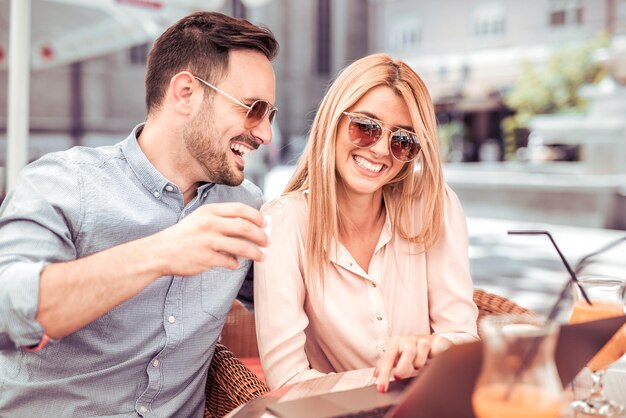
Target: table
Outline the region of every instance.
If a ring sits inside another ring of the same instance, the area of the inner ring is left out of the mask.
[[[373,368],[333,374],[288,386],[272,392],[261,398],[252,401],[234,410],[225,417],[230,418],[274,418],[274,416],[265,410],[266,404],[274,402],[282,402],[325,393],[354,389],[374,384],[372,376]],[[626,359],[622,359],[611,367],[606,375],[606,394],[612,399],[626,405]],[[576,378],[572,384],[564,392],[564,405],[562,418],[587,418],[587,415],[577,414],[570,410],[567,406],[572,399],[585,397],[590,389],[591,378],[588,370],[584,369]]]

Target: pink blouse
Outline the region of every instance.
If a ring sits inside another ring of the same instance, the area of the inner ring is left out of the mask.
[[[324,286],[308,289],[304,282],[304,248],[307,218],[306,193],[293,194],[276,199],[262,207],[263,215],[272,215],[270,245],[266,250],[266,260],[254,266],[254,294],[257,336],[261,362],[269,386],[274,389],[283,385],[318,377],[327,373],[374,367],[392,336],[424,334],[436,334],[457,343],[477,340],[477,308],[473,301],[473,288],[469,270],[467,228],[462,208],[454,192],[446,188],[444,222],[439,240],[426,252],[416,253],[416,247],[393,232],[388,214],[367,273],[362,269],[343,245],[334,240],[330,261],[325,268]],[[417,201],[413,208],[417,212]]]

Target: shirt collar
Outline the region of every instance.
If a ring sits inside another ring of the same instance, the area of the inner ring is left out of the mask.
[[[168,184],[175,188],[176,185],[164,177],[150,162],[140,147],[137,138],[145,126],[145,123],[141,123],[134,128],[130,134],[122,143],[122,151],[131,169],[147,190],[154,196],[158,198],[163,194],[163,190]],[[214,184],[206,183],[197,188],[198,195]]]

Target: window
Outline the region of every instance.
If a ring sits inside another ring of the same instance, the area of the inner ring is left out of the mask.
[[[416,48],[421,44],[422,36],[421,23],[416,19],[412,17],[411,18],[395,19],[390,31],[388,45],[390,49],[397,50],[411,50]]]
[[[502,37],[505,33],[506,28],[505,19],[505,11],[503,6],[498,3],[484,3],[478,5],[473,12],[472,21],[472,32],[474,37],[479,39],[490,38],[495,38]]]
[[[584,23],[584,9],[582,4],[582,0],[550,0],[549,7],[549,25],[552,27],[559,27],[581,25]]]
[[[244,18],[244,20],[247,16],[247,12],[246,7],[241,1],[242,0],[232,0],[232,16],[236,18]]]
[[[129,48],[129,60],[131,65],[138,65],[145,66],[147,62],[147,58],[150,48],[150,44],[146,43]]]
[[[318,0],[317,5],[317,33],[316,56],[316,61],[317,73],[321,75],[328,75],[331,70],[331,4],[330,0]]]

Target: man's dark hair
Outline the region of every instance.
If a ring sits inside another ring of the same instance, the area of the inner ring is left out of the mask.
[[[235,49],[259,51],[272,61],[278,51],[278,43],[270,29],[257,26],[244,19],[237,19],[217,12],[197,12],[183,18],[166,30],[155,42],[148,56],[146,82],[145,80],[147,110],[149,114],[160,106],[172,77],[179,72],[187,70],[211,83],[216,83],[224,74],[228,67],[229,51]]]

